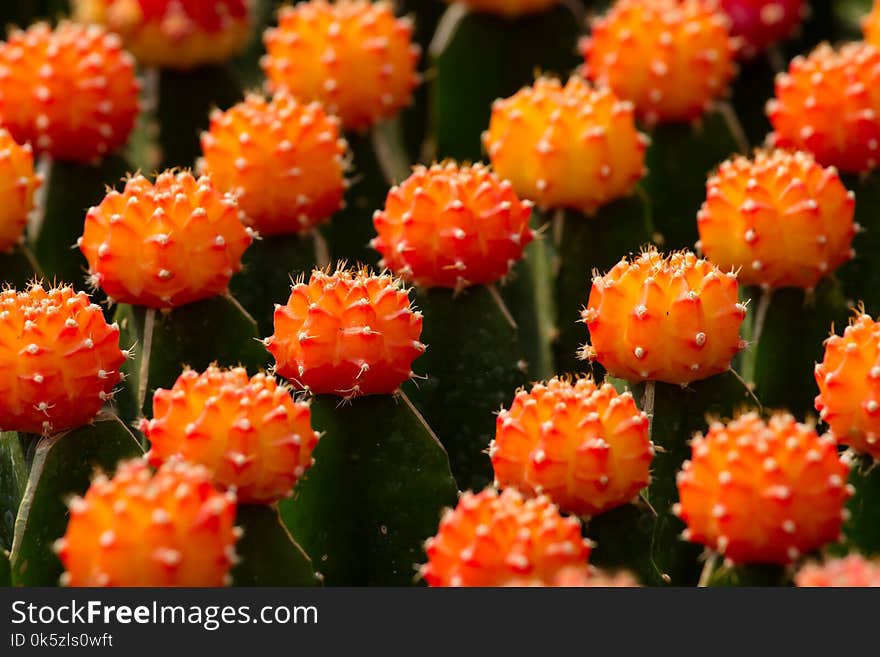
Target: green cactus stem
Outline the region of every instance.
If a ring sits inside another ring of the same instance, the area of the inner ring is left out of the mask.
[[[727,563],[717,554],[711,553],[706,560],[698,585],[702,587],[775,587],[791,585],[791,573],[785,566],[774,564],[742,564],[738,565]]]
[[[312,401],[313,425],[324,433],[313,454],[315,463],[297,484],[293,497],[278,503],[283,521],[311,557],[327,586],[386,585],[407,586],[417,582],[416,564],[424,562],[423,542],[435,533],[442,509],[455,503],[456,489],[446,452],[424,420],[404,395],[363,397],[348,401],[329,396],[317,396]]]
[[[653,234],[650,203],[641,190],[632,196],[613,202],[601,208],[591,217],[572,210],[558,211],[554,220],[553,237],[556,253],[554,293],[556,312],[556,338],[554,342],[556,371],[573,373],[590,371],[590,365],[579,359],[579,349],[587,340],[587,332],[579,313],[588,301],[594,272],[604,273],[616,264],[623,256],[639,252],[640,248],[650,242]]]
[[[126,377],[125,384],[116,401],[121,417],[132,422],[143,416],[148,416],[152,407],[152,396],[157,387],[170,388],[186,365],[201,371],[213,363],[225,366],[245,366],[252,375],[267,365],[270,359],[268,353],[260,342],[256,322],[230,294],[189,304],[170,310],[159,310],[121,304],[116,309],[115,319],[120,329],[120,342],[124,348],[132,348],[132,357],[127,360],[122,369]]]
[[[786,409],[801,417],[814,412],[813,400],[817,392],[813,371],[814,365],[822,359],[824,341],[829,335],[833,326],[845,327],[851,313],[842,293],[839,283],[833,278],[826,278],[809,294],[800,289],[788,288],[771,291],[762,291],[758,288],[748,288],[746,293],[751,296],[751,325],[747,331],[751,346],[742,356],[742,375],[765,405],[772,408]]]
[[[849,517],[844,526],[845,545],[848,550],[857,551],[867,555],[880,555],[880,468],[877,461],[866,455],[859,455],[849,452],[847,456],[852,464],[849,482],[854,487],[854,494],[848,502]]]
[[[68,283],[80,290],[87,290],[86,277],[88,264],[76,245],[83,232],[85,217],[89,208],[99,204],[107,194],[107,186],[119,186],[131,169],[127,161],[122,155],[110,155],[96,165],[44,160],[40,167],[47,170],[46,189],[41,208],[33,215],[27,230],[27,240],[47,282]]]
[[[706,197],[705,184],[708,172],[736,152],[747,152],[748,147],[735,125],[735,114],[727,105],[723,108],[708,113],[694,124],[660,124],[650,131],[652,142],[645,155],[648,173],[642,184],[651,199],[655,230],[658,234],[658,242],[665,250],[692,249],[698,239],[696,215]]]
[[[33,454],[29,467],[22,460],[22,454],[7,461],[10,454],[9,433],[3,434],[0,440],[8,446],[0,451],[0,481],[12,476],[20,485],[22,473],[27,471],[27,479],[15,512],[14,536],[10,554],[12,585],[17,586],[55,586],[62,571],[62,565],[53,551],[53,543],[65,533],[68,520],[68,511],[65,501],[73,494],[84,494],[97,470],[112,474],[120,460],[137,457],[143,454],[140,445],[126,426],[115,416],[103,412],[89,425],[48,437],[25,439],[33,444]],[[3,509],[4,515],[11,509]]]
[[[843,284],[845,296],[851,302],[862,302],[867,313],[874,317],[880,316],[880,261],[876,254],[880,253],[880,173],[858,175],[841,175],[843,182],[856,196],[855,221],[862,227],[853,242],[855,258],[841,267],[836,274]]]
[[[305,235],[286,235],[268,236],[254,242],[246,251],[242,260],[243,268],[230,282],[230,292],[257,322],[259,335],[266,336],[273,334],[274,304],[285,304],[289,298],[291,285],[302,275],[307,275],[316,267],[326,267],[329,263],[326,242],[317,230]]]
[[[232,570],[233,585],[238,586],[315,586],[321,584],[311,560],[282,523],[277,506],[251,505],[239,505],[235,524],[243,530],[243,535],[236,545],[236,550],[240,560]]]
[[[692,586],[698,582],[701,571],[699,560],[701,546],[685,542],[679,537],[685,526],[672,512],[672,507],[678,500],[676,476],[684,460],[690,457],[689,442],[694,433],[706,430],[709,417],[729,418],[744,407],[756,405],[756,401],[737,374],[729,372],[684,386],[653,382],[641,383],[632,386],[632,391],[641,408],[651,419],[651,437],[656,449],[651,469],[651,485],[643,491],[637,504],[619,508],[590,520],[585,534],[597,543],[590,562],[604,568],[633,570],[643,585],[659,585]],[[627,386],[620,381],[614,380],[615,386],[622,390]]]
[[[415,364],[417,371],[426,374],[426,380],[418,380],[408,391],[414,403],[435,431],[448,452],[454,475],[461,490],[481,490],[493,480],[491,464],[486,451],[495,434],[495,412],[510,402],[517,388],[527,384],[525,356],[519,352],[518,328],[495,288],[476,286],[457,293],[443,289],[420,290],[415,293],[415,305],[424,313],[424,326],[421,340],[429,347]]]
[[[432,83],[434,137],[436,141],[436,158],[450,157],[460,160],[479,161],[482,155],[481,135],[488,125],[492,103],[496,98],[509,96],[534,81],[536,72],[543,71],[566,75],[580,63],[576,46],[582,26],[570,8],[561,4],[551,10],[517,19],[511,19],[469,11],[461,4],[452,4],[442,18],[430,50],[435,72]]]
[[[244,97],[241,85],[231,65],[206,66],[189,71],[178,71],[166,69],[159,70],[157,116],[160,125],[159,140],[162,153],[162,168],[192,168],[200,154],[200,133],[208,128],[210,112],[214,107],[225,111]]]

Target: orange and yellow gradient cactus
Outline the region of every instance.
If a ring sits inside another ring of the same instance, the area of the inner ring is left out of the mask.
[[[35,172],[33,152],[30,144],[19,145],[5,129],[0,128],[0,254],[8,252],[22,241],[25,227],[29,216],[35,206],[35,193],[42,184],[42,177]]]
[[[234,194],[250,225],[262,235],[305,233],[328,219],[342,207],[346,184],[345,177],[347,143],[340,136],[338,119],[328,115],[318,103],[302,104],[283,91],[269,100],[257,95],[248,95],[244,101],[225,112],[217,110],[212,114],[209,131],[203,134],[201,140],[204,156],[200,162],[200,170],[210,177],[218,188]]]
[[[423,287],[442,287],[460,289],[471,285],[490,284],[502,279],[523,256],[524,249],[535,237],[529,226],[531,203],[518,198],[511,185],[482,165],[462,166],[451,162],[427,168],[420,166],[404,182],[389,191],[384,211],[375,212],[374,223],[378,236],[371,244],[383,255],[379,266],[390,268],[397,276]]]
[[[207,467],[217,485],[234,490],[240,503],[272,503],[291,494],[296,482],[313,462],[311,455],[320,435],[311,428],[311,416],[308,404],[294,401],[288,389],[271,376],[260,373],[250,378],[244,368],[222,369],[212,366],[200,374],[192,370],[185,370],[170,389],[157,389],[153,399],[153,419],[142,421],[141,430],[150,442],[149,462],[156,467],[175,457]]]
[[[54,433],[86,424],[92,420],[107,400],[112,398],[114,387],[120,380],[119,368],[126,359],[126,353],[120,350],[118,326],[106,324],[101,308],[91,302],[88,296],[69,287],[46,289],[39,284],[26,291],[4,290],[0,295],[0,430],[45,434]]]
[[[270,92],[285,89],[304,102],[320,101],[331,114],[338,115],[347,130],[366,130],[381,119],[391,117],[408,104],[419,79],[416,69],[420,54],[419,47],[412,42],[413,29],[410,20],[395,17],[391,5],[384,1],[374,3],[366,0],[341,0],[331,3],[324,0],[311,0],[279,10],[278,27],[267,30],[264,38],[267,54],[261,62]]]
[[[511,488],[499,493],[493,489],[487,489],[478,494],[463,492],[456,508],[445,513],[440,523],[437,535],[426,542],[427,563],[420,569],[429,586],[458,587],[476,587],[499,586],[526,579],[549,583],[563,576],[570,580],[581,581],[586,576],[591,545],[581,535],[581,523],[576,517],[562,517],[557,508],[544,496],[527,499]]]
[[[755,413],[748,413],[727,424],[713,423],[705,437],[699,435],[691,442],[692,460],[685,462],[678,478],[679,504],[674,509],[687,526],[683,536],[688,540],[705,545],[735,563],[787,563],[838,539],[845,511],[844,504],[851,493],[847,483],[848,467],[841,462],[833,438],[819,436],[813,428],[796,422],[789,414],[776,414],[766,423]]]
[[[545,207],[572,208],[590,214],[607,203],[630,194],[645,172],[644,162],[648,139],[637,130],[632,104],[621,100],[607,89],[594,87],[575,75],[564,85],[557,79],[543,77],[506,99],[498,100],[493,104],[489,128],[483,135],[483,143],[494,168],[502,178],[510,180],[519,195]]]
[[[251,32],[251,20],[248,0],[73,0],[75,19],[85,23],[97,23],[122,36],[126,46],[144,66],[177,69],[189,69],[204,65],[225,62],[247,45]]]
[[[98,474],[83,497],[74,497],[70,503],[70,518],[66,533],[54,546],[65,568],[61,581],[64,585],[78,587],[216,587],[231,583],[230,569],[237,561],[235,544],[241,533],[234,525],[236,510],[235,496],[232,492],[220,493],[213,485],[207,469],[180,461],[167,462],[154,474],[143,459],[122,463],[112,479]]]
[[[870,45],[859,42],[845,44],[837,51],[827,44],[820,45],[806,57],[798,56],[791,60],[788,72],[779,74],[776,79],[776,97],[767,104],[767,111],[774,130],[769,139],[776,147],[811,151],[822,165],[834,166],[846,172],[863,172],[877,167],[880,149],[880,50]]]
[[[858,314],[851,321],[841,336],[833,335],[825,341],[825,350],[822,362],[815,367],[815,378],[820,392],[815,401],[816,408],[838,442],[880,460],[880,324],[865,314]]]
[[[530,391],[519,390],[509,410],[503,409],[497,416],[495,438],[489,450],[498,487],[514,487],[528,497],[544,494],[563,511],[583,516],[592,516],[629,502],[650,482],[649,469],[653,454],[647,416],[638,410],[630,393],[618,394],[611,384],[597,386],[591,379],[583,378],[573,382],[555,377],[546,383],[535,384]]]
[[[135,78],[134,59],[123,50],[120,38],[96,26],[85,26],[63,22],[53,30],[44,23],[33,25],[26,31],[13,31],[6,42],[0,44],[0,124],[7,129],[18,143],[30,142],[37,153],[47,153],[57,160],[91,163],[127,143],[138,113],[139,84]]]
[[[517,18],[529,14],[545,11],[559,4],[561,0],[445,0],[461,4],[471,10],[504,16],[510,18]]]
[[[795,582],[798,587],[880,587],[880,560],[869,561],[859,554],[851,554],[843,558],[831,559],[822,564],[814,563],[809,563],[799,570],[795,577]]]
[[[735,44],[729,33],[729,20],[716,3],[708,0],[618,0],[607,14],[593,21],[591,36],[582,41],[582,51],[586,61],[585,70],[588,77],[611,88],[618,96],[633,102],[640,117],[648,124],[694,121],[702,116],[715,101],[725,96],[735,72]]]
[[[424,352],[425,346],[419,341],[422,327],[422,314],[412,309],[409,297],[398,280],[389,275],[372,275],[365,270],[353,271],[339,270],[331,274],[315,270],[308,281],[295,284],[286,305],[276,307],[274,318],[275,333],[264,342],[276,360],[276,372],[287,379],[297,388],[307,388],[316,394],[333,394],[349,398],[361,395],[394,393],[412,375],[412,361]]]
[[[156,308],[170,308],[217,295],[225,291],[233,274],[241,269],[241,256],[252,241],[251,231],[242,224],[237,201],[217,190],[208,177],[196,178],[188,172],[166,171],[158,176],[154,183],[139,175],[129,179],[122,192],[110,191],[100,205],[87,212],[84,233],[78,245],[88,262],[91,281],[115,301]]]
[[[651,380],[677,384],[687,384],[728,370],[733,357],[746,346],[739,336],[739,330],[747,312],[745,306],[738,302],[738,286],[736,274],[723,272],[711,263],[688,252],[674,253],[665,258],[653,248],[630,260],[623,259],[605,275],[594,277],[588,304],[581,315],[589,330],[591,344],[584,347],[583,357],[599,362],[611,375],[631,381]]]
[[[809,153],[801,152],[791,153],[777,150],[772,152],[758,152],[753,159],[737,156],[723,163],[707,183],[707,199],[698,215],[699,247],[709,260],[725,270],[738,270],[739,283],[769,288],[794,287],[810,290],[853,256],[851,245],[857,229],[854,222],[855,198],[844,186],[836,170],[820,166]]]

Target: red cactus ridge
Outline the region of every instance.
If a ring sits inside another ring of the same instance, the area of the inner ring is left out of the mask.
[[[119,369],[127,355],[119,349],[119,327],[106,324],[101,308],[91,302],[88,296],[69,287],[46,289],[38,284],[26,291],[4,290],[0,295],[0,430],[48,434],[84,425],[91,421],[107,400],[112,398],[114,387],[121,380]]]
[[[512,486],[527,496],[544,494],[564,511],[583,516],[593,516],[616,506],[630,502],[649,482],[649,466],[654,452],[648,434],[648,417],[638,410],[630,393],[618,394],[610,384],[598,386],[588,378],[572,382],[555,378],[517,393],[509,410],[502,409],[497,418],[495,438],[489,449],[498,487]]]
[[[372,275],[364,270],[352,271],[339,270],[332,274],[314,271],[308,281],[293,286],[287,305],[276,306],[274,318],[275,333],[264,342],[276,360],[276,371],[299,389],[307,388],[317,394],[333,394],[345,397],[393,393],[412,376],[412,361],[426,350],[421,342],[422,314],[412,309],[407,293],[396,279],[388,275]]]
[[[429,586],[477,587],[500,586],[525,579],[552,582],[563,575],[581,582],[587,575],[587,562],[591,549],[590,543],[581,537],[580,521],[573,517],[563,517],[546,497],[527,499],[511,488],[499,493],[493,489],[487,489],[478,494],[463,492],[455,509],[447,511],[441,521],[437,535],[426,542],[427,562],[421,571]]]
[[[167,462],[154,475],[144,460],[123,462],[112,479],[98,474],[83,497],[74,497],[70,503],[70,518],[65,536],[55,543],[55,548],[65,568],[61,581],[63,585],[98,587],[214,587],[231,583],[229,572],[238,559],[234,547],[242,532],[233,525],[236,512],[235,494],[218,492],[212,485],[209,472],[205,468],[178,461]]]
[[[791,415],[776,414],[766,423],[755,413],[749,413],[727,424],[713,423],[705,437],[698,436],[691,442],[692,460],[686,461],[678,478],[679,504],[675,509],[687,526],[685,538],[716,550],[735,563],[787,563],[838,539],[845,512],[844,504],[852,491],[847,484],[848,468],[839,458],[834,440],[829,437],[819,437],[813,428],[797,423]]]
[[[493,283],[507,275],[515,263],[522,258],[524,248],[534,239],[529,224],[531,204],[518,198],[510,185],[482,165],[461,166],[451,163],[429,167],[416,167],[412,175],[389,192],[385,209],[373,215],[378,237],[371,243],[382,255],[380,266],[387,266],[400,277],[425,287],[463,288],[472,285]]]

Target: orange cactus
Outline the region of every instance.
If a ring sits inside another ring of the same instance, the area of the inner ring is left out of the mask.
[[[119,368],[127,356],[119,347],[119,331],[116,325],[107,325],[100,307],[92,303],[88,296],[69,287],[45,289],[39,284],[26,291],[4,290],[0,295],[0,430],[48,434],[80,426],[90,422],[113,393],[113,388],[120,380]]]
[[[315,270],[307,283],[301,282],[294,286],[286,306],[276,306],[274,318],[275,333],[264,342],[275,359],[277,373],[291,381],[296,388],[307,388],[317,394],[333,394],[347,397],[394,393],[401,384],[412,376],[411,364],[426,348],[421,342],[422,314],[412,310],[408,295],[397,280],[388,275],[372,275],[365,271],[338,271],[328,274]]]
[[[66,533],[54,546],[65,568],[62,585],[98,587],[212,587],[230,584],[229,569],[238,560],[233,546],[242,533],[234,525],[236,510],[235,496],[232,492],[220,493],[213,486],[206,468],[172,460],[153,474],[144,460],[121,463],[112,479],[97,475],[84,497],[74,497],[70,503],[70,518]]]
[[[499,586],[526,579],[549,583],[563,576],[582,580],[591,548],[590,543],[582,538],[580,522],[575,517],[563,517],[545,496],[526,500],[512,488],[499,493],[492,489],[487,489],[478,494],[463,492],[455,509],[447,511],[441,521],[437,535],[426,542],[428,562],[422,568],[421,573],[430,586],[476,587]]]
[[[589,329],[591,344],[584,348],[584,358],[598,361],[613,376],[632,381],[650,380],[683,384],[727,371],[732,358],[747,345],[739,337],[739,330],[746,313],[746,307],[738,302],[738,283],[734,273],[724,273],[715,266],[689,252],[675,253],[665,258],[653,248],[630,261],[624,258],[604,276],[594,277],[588,305],[581,315]]]
[[[18,145],[7,130],[0,128],[0,253],[9,251],[22,240],[28,217],[35,205],[35,193],[42,184],[42,177],[35,173],[33,152],[30,144]]]
[[[259,374],[249,378],[244,367],[227,370],[211,367],[201,374],[189,369],[183,372],[170,390],[157,389],[153,399],[153,420],[142,420],[141,430],[150,442],[149,462],[155,467],[175,457],[204,466],[212,473],[215,484],[235,490],[240,503],[271,503],[291,494],[294,484],[313,463],[311,455],[320,435],[312,429],[309,405],[293,400],[288,389],[279,385],[274,377]]]
[[[852,319],[842,336],[833,335],[826,340],[823,362],[815,366],[815,378],[820,392],[814,402],[822,420],[831,428],[831,433],[837,441],[880,460],[880,343],[880,322],[876,322],[867,314],[860,314]]]
[[[559,4],[560,0],[447,0],[447,2],[454,2],[462,4],[468,8],[476,11],[496,14],[510,18],[514,18],[547,10]]]
[[[424,287],[462,288],[471,285],[490,284],[504,277],[522,257],[524,249],[535,236],[529,226],[531,202],[519,200],[511,186],[482,165],[460,166],[450,163],[429,167],[416,167],[412,175],[389,192],[385,209],[373,215],[378,237],[371,243],[382,255],[380,266],[389,268],[401,277]]]
[[[842,558],[832,559],[822,564],[810,563],[801,568],[795,577],[795,582],[798,587],[880,587],[880,560],[868,561],[862,555],[852,554]]]
[[[592,37],[582,40],[582,51],[586,61],[585,70],[589,78],[609,87],[620,97],[633,102],[640,117],[649,124],[692,121],[702,116],[716,100],[724,96],[735,73],[735,45],[729,34],[729,20],[716,3],[703,0],[618,0],[607,14],[593,21]]]
[[[649,468],[653,453],[648,431],[648,417],[638,409],[630,393],[618,394],[610,384],[598,386],[590,379],[580,379],[574,382],[554,378],[545,384],[537,383],[529,392],[519,390],[509,410],[502,410],[497,417],[495,439],[489,448],[497,484],[502,487],[514,487],[527,496],[545,494],[564,511],[583,516],[593,516],[630,501],[650,482]]]
[[[645,172],[644,162],[648,138],[637,131],[632,104],[622,101],[607,89],[595,89],[581,78],[574,76],[563,86],[559,80],[543,77],[509,98],[496,101],[493,105],[489,129],[483,134],[483,143],[494,168],[502,178],[510,180],[518,194],[543,206],[572,208],[591,214],[603,205],[630,194]]]
[[[121,35],[127,48],[134,54],[142,65],[176,69],[188,69],[208,64],[224,62],[243,49],[247,45],[251,32],[251,23],[248,0],[73,0],[75,18],[81,22],[102,24],[112,31]]]
[[[516,576],[497,586],[518,588],[527,587],[590,588],[631,588],[640,586],[634,577],[628,572],[607,573],[594,567],[584,564],[576,566],[567,567],[552,575],[548,582],[539,577],[529,576],[522,577]]]
[[[0,44],[0,124],[7,129],[18,143],[30,142],[39,153],[47,153],[56,159],[90,163],[119,148],[127,142],[138,113],[139,85],[135,77],[133,58],[123,50],[119,37],[95,26],[89,27],[63,22],[53,31],[44,23],[33,25],[26,31],[13,31],[6,42]]]
[[[252,241],[251,231],[242,225],[238,205],[234,199],[221,193],[207,177],[195,178],[190,173],[169,171],[159,175],[153,184],[141,175],[129,179],[122,192],[111,191],[99,206],[91,208],[87,213],[84,233],[78,244],[89,264],[91,281],[115,301],[157,308],[170,308],[217,295],[225,291],[233,274],[241,269],[241,256]]]
[[[852,492],[846,483],[849,468],[840,461],[833,438],[819,437],[813,428],[796,422],[789,414],[776,414],[766,424],[756,413],[749,413],[726,425],[714,422],[705,437],[698,436],[691,442],[692,460],[686,461],[678,478],[679,503],[674,510],[688,526],[683,537],[714,549],[735,563],[786,563],[838,539],[844,513],[844,504]]]
[[[842,183],[836,169],[820,167],[808,153],[776,151],[770,153],[759,152],[752,161],[739,155],[721,165],[716,175],[710,177],[707,184],[707,199],[698,215],[699,247],[709,260],[722,268],[739,270],[739,283],[769,288],[792,287],[811,289],[823,278],[853,257],[851,246],[857,227],[854,223],[855,198]]]
[[[201,171],[209,176],[220,189],[234,193],[251,226],[264,235],[304,233],[326,220],[341,207],[346,183],[344,177],[347,143],[339,137],[339,120],[326,114],[318,103],[302,104],[283,91],[269,101],[253,94],[226,112],[215,111],[211,117],[210,131],[203,134],[201,140],[204,156],[200,163]]]
[[[848,43],[836,51],[826,44],[819,45],[808,57],[799,56],[792,59],[788,71],[776,77],[776,98],[768,102],[767,111],[774,130],[770,137],[771,143],[781,148],[810,150],[822,165],[839,167],[842,171],[859,172],[870,170],[877,166],[880,147],[880,50],[864,43]]]
[[[322,0],[310,0],[279,11],[277,28],[267,30],[264,38],[267,54],[261,62],[270,92],[285,88],[304,102],[319,101],[332,114],[338,115],[346,129],[361,130],[369,128],[381,119],[393,116],[409,102],[419,79],[416,69],[420,54],[419,47],[412,43],[412,26],[409,20],[396,18],[389,3],[382,1],[374,3],[363,0],[342,0],[332,3]]]

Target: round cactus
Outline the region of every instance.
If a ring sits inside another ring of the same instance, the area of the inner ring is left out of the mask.
[[[709,260],[724,269],[738,270],[740,283],[768,288],[793,287],[812,289],[818,282],[852,257],[851,244],[856,232],[854,221],[855,197],[845,187],[835,169],[822,167],[807,153],[775,151],[770,153],[760,152],[751,160],[739,155],[723,163],[707,184],[707,199],[698,215],[699,247]]]
[[[721,6],[731,21],[731,32],[734,36],[742,38],[743,45],[740,51],[745,57],[752,57],[776,43],[792,36],[806,17],[809,11],[808,3],[804,0],[721,0]]]
[[[593,567],[571,566],[560,570],[558,573],[554,573],[549,580],[545,580],[538,576],[532,576],[514,577],[498,585],[502,587],[513,587],[517,588],[530,587],[587,588],[628,588],[639,587],[638,583],[629,572],[607,573]]]
[[[580,522],[574,517],[562,517],[555,506],[544,496],[526,500],[512,488],[499,493],[492,489],[487,489],[478,494],[463,492],[455,509],[447,511],[441,521],[437,535],[426,542],[428,561],[422,568],[421,573],[430,586],[476,587],[497,586],[526,579],[550,582],[564,575],[582,580],[588,567],[586,562],[592,548],[581,536]]]
[[[813,428],[796,422],[789,414],[776,414],[766,423],[755,413],[748,413],[727,424],[713,423],[705,437],[699,435],[691,442],[692,460],[686,461],[678,478],[680,501],[675,510],[687,526],[683,537],[712,548],[735,563],[786,563],[838,539],[845,511],[843,506],[850,494],[847,484],[848,467],[840,461],[833,438],[819,436]]]
[[[6,42],[0,44],[0,122],[19,143],[30,142],[38,153],[47,153],[57,160],[91,163],[127,143],[138,113],[139,84],[135,77],[133,58],[123,50],[119,37],[96,26],[90,27],[64,22],[53,30],[46,24],[39,23],[24,31],[13,31]]]
[[[274,318],[275,333],[264,342],[276,361],[276,371],[299,389],[307,388],[316,394],[332,394],[348,397],[362,395],[394,393],[412,375],[411,364],[426,348],[421,342],[422,314],[412,310],[408,295],[397,280],[388,275],[372,275],[364,270],[352,271],[339,270],[332,274],[314,271],[308,281],[293,286],[288,304],[276,307]]]
[[[252,241],[251,233],[240,221],[240,210],[235,200],[217,190],[208,177],[195,178],[191,173],[167,171],[159,175],[153,183],[140,175],[130,178],[122,192],[110,191],[99,206],[89,209],[79,247],[89,263],[90,281],[118,302],[158,308],[174,307],[220,294],[225,290],[233,274],[241,269],[241,256]]]
[[[389,3],[363,0],[343,0],[332,3],[322,0],[311,0],[279,10],[277,28],[268,29],[264,37],[267,53],[262,63],[270,92],[285,88],[304,102],[320,101],[331,114],[338,115],[346,129],[361,130],[369,128],[381,119],[393,116],[410,102],[412,93],[420,80],[416,70],[420,54],[419,47],[412,43],[412,26],[409,20],[396,18]]]
[[[20,292],[8,289],[0,293],[0,430],[50,434],[89,423],[113,393],[114,386],[120,381],[119,369],[127,356],[119,348],[119,331],[117,326],[107,324],[100,307],[92,303],[87,295],[66,287],[47,289],[36,284],[28,290]]]
[[[269,100],[250,94],[244,101],[225,112],[217,110],[212,114],[210,129],[201,139],[204,156],[200,162],[201,171],[210,177],[216,186],[235,195],[248,223],[262,235],[305,233],[326,220],[341,208],[346,184],[344,177],[347,143],[340,138],[338,119],[327,115],[318,103],[302,104],[283,91]]]
[[[639,116],[649,124],[661,122],[684,122],[696,120],[709,109],[714,101],[724,96],[735,73],[735,46],[729,34],[729,20],[716,4],[702,0],[618,0],[608,13],[592,22],[592,36],[582,41],[582,51],[586,61],[585,71],[590,78],[610,87],[617,95],[634,103]]]
[[[274,377],[259,374],[249,378],[245,368],[224,370],[211,366],[202,374],[186,369],[169,390],[158,388],[153,397],[153,419],[142,421],[141,430],[150,442],[149,462],[156,467],[174,457],[205,466],[211,473],[216,484],[235,490],[240,503],[271,503],[291,494],[295,483],[313,462],[311,455],[320,435],[312,429],[308,404],[294,401],[288,389],[279,385]]]
[[[880,50],[864,43],[849,43],[836,50],[823,43],[806,57],[798,56],[791,60],[788,72],[776,77],[776,98],[767,103],[767,111],[774,130],[769,139],[775,145],[782,148],[810,150],[823,165],[835,166],[844,171],[855,172],[870,170],[877,166],[880,147]]]
[[[589,214],[609,202],[630,194],[645,172],[644,160],[648,139],[637,130],[632,105],[619,99],[607,89],[597,89],[575,75],[563,86],[559,80],[543,77],[511,97],[494,102],[489,128],[483,135],[483,142],[495,170],[504,178],[510,180],[519,194],[543,206],[575,208]]]
[[[822,420],[827,424],[835,440],[880,460],[880,342],[880,324],[865,314],[858,314],[840,336],[834,335],[826,340],[823,361],[815,367],[815,376],[819,391],[815,404]]]
[[[852,554],[843,558],[827,560],[824,564],[810,563],[799,570],[795,577],[795,582],[798,587],[880,587],[880,562],[866,560],[862,555]]]
[[[219,586],[230,583],[229,569],[237,560],[234,545],[241,532],[234,526],[236,506],[234,493],[219,493],[212,485],[209,472],[205,468],[178,461],[168,462],[154,474],[142,459],[121,464],[112,480],[98,474],[83,497],[74,497],[70,503],[70,518],[66,533],[56,544],[56,550],[66,570],[62,577],[62,584],[72,586],[163,586],[196,587]]]
[[[880,47],[880,2],[875,0],[872,9],[862,20],[862,28],[865,41],[877,47]]]
[[[82,22],[106,25],[108,29],[122,36],[126,46],[143,65],[165,68],[184,69],[225,61],[244,48],[250,37],[251,30],[248,0],[73,0],[75,17]]]
[[[636,406],[630,393],[618,394],[610,384],[598,386],[590,379],[583,378],[574,382],[555,378],[544,384],[535,384],[530,391],[519,390],[509,410],[502,410],[497,418],[495,439],[489,449],[498,486],[513,487],[528,496],[544,494],[563,511],[583,516],[593,516],[630,501],[649,483],[649,468],[653,452],[648,432],[648,418]]]
[[[529,224],[532,203],[518,199],[511,186],[482,165],[459,166],[452,162],[427,168],[418,166],[409,178],[389,191],[384,211],[376,211],[374,222],[378,235],[372,244],[383,256],[379,266],[387,266],[397,275],[424,287],[464,288],[471,285],[490,284],[506,276],[523,255],[523,249],[534,239]]]
[[[0,128],[0,252],[6,252],[22,241],[24,229],[29,215],[34,208],[36,191],[42,184],[42,177],[35,173],[33,153],[30,144],[19,145],[5,129]]]
[[[471,10],[504,16],[510,18],[514,18],[547,10],[560,3],[560,0],[445,0],[449,2],[453,2],[461,4]]]
[[[665,258],[653,248],[630,260],[623,259],[605,275],[594,278],[588,304],[581,315],[589,330],[591,345],[584,346],[583,357],[599,362],[611,375],[631,381],[649,380],[684,384],[726,371],[733,357],[746,346],[739,336],[739,330],[746,313],[746,307],[738,301],[738,284],[735,274],[723,272],[712,264],[688,252],[672,254]]]

